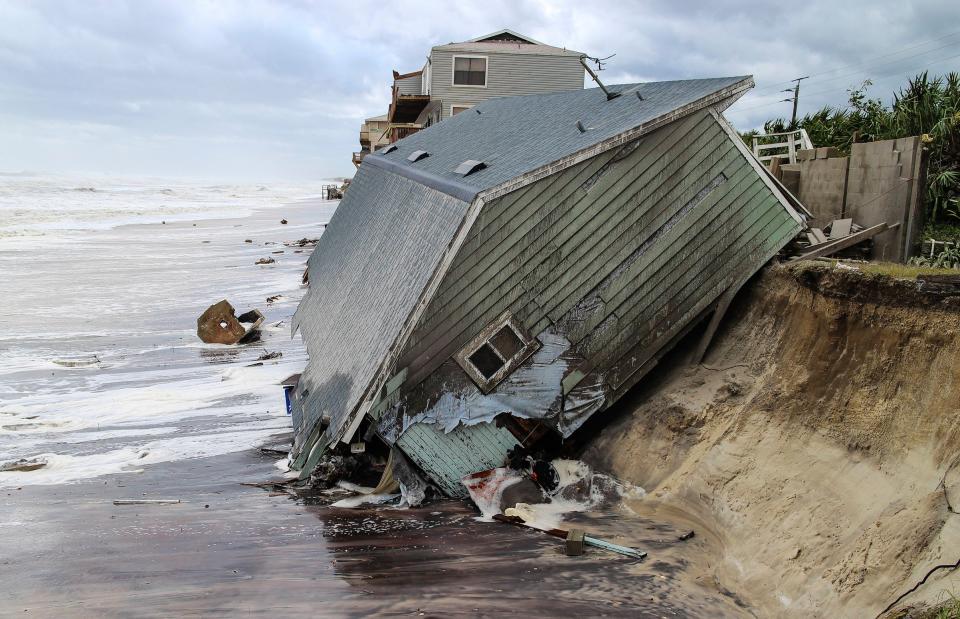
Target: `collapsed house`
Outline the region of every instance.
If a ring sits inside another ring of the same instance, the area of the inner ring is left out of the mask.
[[[311,357],[294,392],[292,464],[306,477],[327,450],[378,438],[401,453],[447,495],[465,496],[462,476],[502,465],[511,449],[548,436],[567,439],[592,416],[608,408],[636,384],[679,339],[724,301],[805,227],[791,197],[761,165],[720,113],[754,84],[750,76],[613,86],[610,96],[596,89],[490,100],[366,157],[308,264],[311,286],[295,314],[293,330],[301,333]]]

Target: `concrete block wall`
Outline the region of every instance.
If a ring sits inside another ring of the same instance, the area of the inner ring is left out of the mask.
[[[914,230],[907,230],[911,222],[911,210],[914,191],[917,160],[921,154],[919,137],[898,139],[852,145],[850,158],[845,216],[866,227],[872,226],[882,222],[902,224],[899,228],[882,233],[874,238],[874,257],[880,260],[900,262],[906,259],[908,251],[907,243],[912,241],[912,233],[918,232],[919,217],[914,217]]]
[[[908,259],[913,242],[922,229],[923,151],[918,136],[892,140],[853,144],[850,157],[839,157],[836,149],[831,146],[797,151],[797,163],[780,165],[778,172],[782,182],[814,216],[809,226],[822,228],[835,219],[850,218],[865,228],[884,222],[890,225],[900,223],[899,227],[874,237],[874,259],[901,262]]]

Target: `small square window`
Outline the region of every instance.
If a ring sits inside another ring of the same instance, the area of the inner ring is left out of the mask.
[[[505,365],[505,361],[499,356],[490,345],[485,343],[470,356],[469,360],[480,373],[487,379],[491,378]]]
[[[492,391],[500,381],[504,380],[540,347],[540,342],[527,334],[525,330],[506,312],[485,328],[455,355],[455,360],[485,394]]]
[[[519,338],[513,328],[508,325],[504,325],[493,337],[490,342],[505,360],[510,360],[519,352],[523,349],[524,345],[523,341]]]

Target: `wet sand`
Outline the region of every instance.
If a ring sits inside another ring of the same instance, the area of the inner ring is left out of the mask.
[[[643,563],[590,548],[582,557],[565,557],[560,541],[540,533],[502,524],[477,522],[471,505],[450,500],[416,509],[335,509],[241,484],[275,477],[275,455],[250,450],[233,454],[154,465],[135,475],[113,475],[67,485],[26,487],[3,491],[0,539],[0,608],[6,616],[206,616],[247,614],[284,616],[297,612],[346,617],[406,615],[423,616],[728,616],[743,613],[734,600],[710,585],[697,582],[694,566],[704,551],[701,538],[677,543],[681,530],[666,523],[625,516],[577,515],[575,520],[594,533],[647,550],[651,555]],[[113,505],[114,499],[182,499],[175,505]]]

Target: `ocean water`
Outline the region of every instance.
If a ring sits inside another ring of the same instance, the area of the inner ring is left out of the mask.
[[[0,487],[71,482],[110,473],[135,472],[152,463],[222,454],[255,446],[290,427],[279,382],[302,368],[307,357],[299,339],[289,337],[289,320],[303,292],[301,277],[310,249],[284,245],[300,238],[319,238],[337,203],[320,200],[322,181],[297,185],[226,185],[142,179],[81,178],[21,175],[0,177],[0,441],[0,464],[25,458],[47,463],[33,472],[0,472]],[[242,346],[207,345],[196,337],[196,319],[208,305],[227,298],[240,313],[256,306],[266,315],[262,341]],[[280,359],[257,361],[266,352],[282,352]],[[274,257],[272,265],[254,265],[258,257]]]

